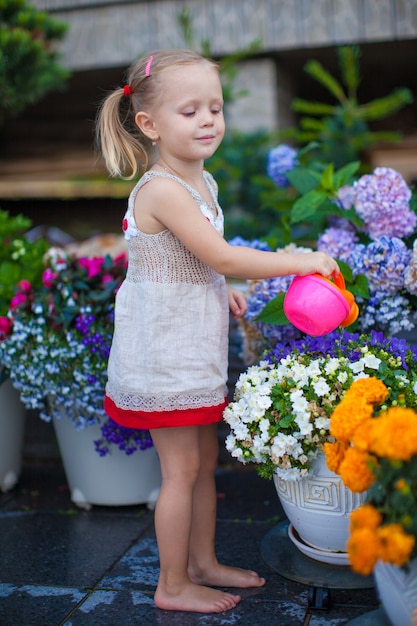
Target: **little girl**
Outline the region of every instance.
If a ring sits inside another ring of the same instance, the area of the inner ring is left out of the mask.
[[[190,51],[168,50],[155,52],[131,66],[125,87],[117,88],[106,97],[98,114],[97,135],[103,158],[111,175],[132,178],[145,171],[131,193],[123,226],[129,249],[129,265],[126,278],[116,297],[115,329],[108,367],[105,407],[110,417],[123,426],[149,429],[161,463],[162,485],[155,512],[155,527],[160,559],[160,576],[154,599],[157,606],[163,609],[211,613],[232,609],[241,597],[212,587],[261,587],[266,581],[254,572],[226,566],[217,561],[215,553],[216,494],[215,479],[218,451],[217,426],[227,402],[226,395],[229,309],[236,318],[246,312],[245,295],[226,286],[225,276],[247,279],[319,272],[326,276],[339,272],[336,262],[323,253],[294,254],[266,252],[228,244],[223,237],[223,214],[217,200],[217,185],[204,167],[204,160],[211,157],[221,142],[225,131],[222,91],[217,64]]]

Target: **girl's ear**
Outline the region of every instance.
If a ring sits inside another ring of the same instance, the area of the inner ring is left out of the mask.
[[[157,131],[156,133],[154,122],[151,116],[147,113],[143,111],[139,111],[135,116],[135,122],[138,127],[144,135],[152,141],[156,141],[159,137]]]

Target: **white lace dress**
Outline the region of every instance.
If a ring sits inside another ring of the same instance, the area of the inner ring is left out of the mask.
[[[225,404],[228,358],[228,302],[225,278],[197,258],[168,230],[153,234],[146,234],[137,229],[134,219],[134,204],[136,195],[140,188],[155,177],[166,177],[176,181],[188,190],[204,215],[218,232],[223,233],[223,213],[217,201],[217,185],[209,173],[204,171],[204,178],[217,210],[216,218],[199,193],[180,179],[168,173],[151,171],[144,174],[130,195],[123,226],[129,249],[129,263],[126,278],[116,296],[115,328],[108,366],[108,378],[104,405],[109,416],[122,425],[137,428],[154,428],[211,423],[221,420]]]

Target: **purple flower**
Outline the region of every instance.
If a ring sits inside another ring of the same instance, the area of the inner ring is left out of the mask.
[[[347,185],[343,185],[337,192],[337,196],[336,203],[341,209],[348,210],[352,207],[354,203],[354,199],[355,195],[353,186]]]
[[[354,194],[354,206],[357,213],[364,221],[364,230],[373,239],[386,235],[390,237],[404,237],[413,233],[417,223],[417,217],[409,207],[409,201],[411,197],[411,192],[401,175],[391,168],[376,168],[372,174],[363,176],[353,184]]]
[[[237,236],[228,241],[229,245],[238,246],[249,247],[254,249],[266,251],[272,251],[270,247],[266,242],[256,239],[249,241],[239,236]]]
[[[365,304],[358,319],[358,326],[362,331],[367,332],[371,329],[380,329],[390,335],[394,335],[404,331],[411,331],[414,327],[414,322],[412,321],[413,313],[410,303],[404,296],[399,293],[392,295],[388,295],[382,292],[375,292]]]
[[[119,449],[129,455],[133,454],[137,450],[145,450],[153,446],[153,442],[151,437],[149,431],[145,430],[127,428],[119,425],[110,418],[101,428],[102,438],[94,442],[96,450],[102,457],[109,453],[110,449],[107,444],[117,445]]]
[[[268,353],[267,358],[270,362],[276,362],[293,352],[306,353],[316,357],[327,356],[334,358],[344,356],[351,362],[358,361],[363,355],[361,348],[366,345],[378,348],[387,352],[394,357],[400,357],[403,369],[408,370],[410,366],[417,368],[417,348],[409,344],[405,340],[394,337],[386,337],[380,332],[373,331],[369,334],[352,333],[346,330],[338,330],[320,337],[306,336],[298,340],[283,344],[278,344]]]
[[[285,175],[286,172],[290,171],[300,163],[297,158],[298,154],[298,151],[287,145],[282,144],[269,151],[267,161],[267,174],[274,182],[278,187],[283,188],[289,187],[290,183],[288,179]]]
[[[368,279],[369,288],[371,293],[380,292],[390,295],[394,295],[399,291],[404,288],[405,274],[406,269],[410,262],[412,253],[401,239],[397,238],[390,238],[382,236],[366,246],[359,244],[355,246],[351,251],[348,261],[353,270],[354,274],[364,274]]]
[[[323,234],[318,238],[317,247],[319,251],[323,251],[335,258],[347,262],[350,253],[358,239],[352,226],[344,228],[337,228],[331,227],[325,230]]]

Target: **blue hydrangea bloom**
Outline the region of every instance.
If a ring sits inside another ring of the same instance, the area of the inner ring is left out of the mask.
[[[299,164],[297,150],[285,144],[282,144],[269,151],[267,161],[267,174],[274,182],[278,187],[283,188],[289,187],[290,183],[288,179],[285,175],[286,172],[290,171]]]

